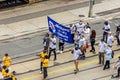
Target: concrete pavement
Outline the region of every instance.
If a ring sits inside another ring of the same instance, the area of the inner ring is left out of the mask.
[[[104,12],[105,11],[115,9],[120,7],[119,3],[120,1],[118,0],[112,1],[114,0],[105,0],[101,2],[94,5],[94,10],[93,16],[95,16],[95,18],[88,18],[88,6],[79,8],[72,10],[64,10],[64,12],[54,13],[51,14],[51,15],[43,13],[43,16],[39,17],[40,16],[34,17],[36,16],[32,17],[31,13],[37,13],[38,11],[42,11],[47,10],[51,8],[55,8],[58,4],[57,3],[53,5],[52,4],[56,2],[50,2],[51,5],[49,7],[44,4],[47,4],[49,3],[47,2],[40,3],[36,4],[33,4],[33,5],[20,8],[16,8],[12,10],[5,11],[1,11],[0,14],[0,32],[0,40],[3,40],[13,38],[24,35],[37,32],[38,31],[40,31],[44,29],[47,29],[47,20],[46,16],[48,16],[48,15],[55,20],[60,23],[64,24],[64,25],[68,24],[73,23],[81,19],[91,22],[93,22],[99,20],[107,19],[111,19],[111,16],[115,17],[119,17],[120,17],[116,15],[119,15],[119,12],[113,13],[117,16],[114,16],[113,15],[112,13],[108,13],[108,15],[102,16],[96,15],[96,13]],[[62,5],[62,7],[71,5],[79,3],[81,3],[81,1],[77,0],[74,1],[76,2],[70,2],[67,4],[62,4],[62,3],[58,6],[58,10]],[[38,8],[43,5],[43,3],[46,7],[42,6],[45,8]],[[89,0],[82,0],[83,2],[87,2],[87,4]],[[79,15],[83,15],[86,17],[79,17]],[[22,16],[26,17],[24,19],[23,21],[22,17],[23,18]],[[15,20],[13,23],[12,19]],[[24,16],[26,15],[27,17]],[[27,18],[30,17],[32,18]],[[98,0],[94,0],[96,1]],[[35,10],[37,11],[34,11]],[[20,18],[17,18],[18,17]]]

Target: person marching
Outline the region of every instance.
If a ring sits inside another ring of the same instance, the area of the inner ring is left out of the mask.
[[[101,41],[99,44],[99,64],[103,64],[104,65],[105,52],[105,50],[107,46],[107,45],[102,38]]]
[[[59,53],[63,53],[64,47],[64,41],[60,39],[59,40]]]
[[[41,80],[46,80],[46,79],[48,75],[47,70],[49,62],[48,56],[46,55],[43,61],[43,79]]]
[[[110,67],[110,61],[112,58],[112,50],[110,45],[108,45],[106,50],[105,51],[105,58],[106,60],[103,70],[111,68]]]
[[[80,51],[79,46],[74,46],[76,47],[72,50],[74,65],[75,63],[75,71],[74,69],[75,73],[75,74],[79,71],[78,66],[79,58],[82,54],[81,49]]]
[[[49,44],[50,42],[49,33],[46,33],[44,38],[43,39],[44,51],[45,49],[48,53]]]
[[[92,30],[90,36],[91,49],[90,52],[96,53],[95,52],[95,47],[94,46],[95,44],[96,32],[95,30]]]
[[[107,41],[107,45],[109,45],[112,49],[113,41],[114,43],[114,38],[111,31],[110,33],[109,31]]]
[[[44,50],[38,55],[36,56],[40,56],[40,73],[42,73],[43,69],[43,62],[45,58],[46,54],[47,56],[47,52],[48,51]]]
[[[8,53],[6,53],[2,60],[3,61],[3,65],[7,67],[8,68],[9,68],[12,62],[11,58],[9,57]]]
[[[120,45],[120,25],[118,25],[116,29],[116,35],[117,41],[117,45]]]
[[[115,69],[117,69],[117,75],[115,77],[120,77],[120,56],[118,57],[118,60],[116,62],[114,66]],[[114,77],[114,76],[113,77]]]
[[[54,54],[54,62],[56,59],[56,37],[55,39],[54,34],[52,34],[50,40],[49,53],[49,58],[50,60],[51,52],[55,53]]]
[[[106,22],[105,20],[103,30],[104,30],[103,35],[103,39],[106,43],[107,42],[108,34],[110,30],[110,25],[107,20]]]

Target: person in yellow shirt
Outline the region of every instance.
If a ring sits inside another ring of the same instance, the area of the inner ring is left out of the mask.
[[[47,52],[48,51],[44,50],[37,56],[40,56],[40,73],[42,73],[43,66],[43,62],[45,58],[46,54],[47,56]]]
[[[17,78],[15,76],[16,72],[14,70],[11,75],[12,80],[17,80]]]
[[[3,78],[5,76],[7,67],[5,66],[3,66],[1,71],[2,73]]]
[[[12,62],[10,57],[9,57],[7,53],[6,53],[4,57],[3,58],[3,62],[4,66],[8,67],[6,68],[10,67],[11,63]]]
[[[4,78],[4,80],[8,80],[11,79],[11,74],[7,68],[5,71],[5,75],[3,76]]]
[[[43,63],[43,79],[41,80],[46,80],[47,76],[48,76],[47,71],[48,66],[49,62],[48,56],[46,55],[44,60]]]

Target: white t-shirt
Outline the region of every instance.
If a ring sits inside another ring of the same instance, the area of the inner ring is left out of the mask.
[[[79,47],[81,47],[81,46],[86,44],[86,40],[87,39],[83,38],[79,40]]]
[[[108,35],[107,42],[108,45],[112,46],[114,39],[115,38],[111,35]]]
[[[50,40],[50,48],[55,49],[56,47],[56,38],[50,38],[51,42]],[[55,43],[55,44],[54,45],[54,43]]]
[[[109,32],[108,29],[110,29],[110,25],[108,24],[109,25],[104,25],[104,30],[105,32]]]
[[[80,36],[79,35],[75,35],[74,37],[75,41],[74,43],[77,44],[79,44]]]
[[[100,42],[99,45],[99,52],[105,52],[106,46],[107,46],[105,42]]]
[[[76,29],[75,25],[74,24],[70,27],[71,33],[72,34],[74,34]]]
[[[75,50],[74,48],[73,53],[73,59],[75,60],[79,59],[77,58],[83,53],[79,50],[81,49]]]
[[[85,26],[85,24],[81,24],[80,26],[79,22],[77,25],[76,23],[77,31],[80,33],[78,34],[82,34],[82,32]]]

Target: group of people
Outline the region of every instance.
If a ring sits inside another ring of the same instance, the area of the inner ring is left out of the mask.
[[[80,21],[79,23],[75,24],[70,24],[69,26],[71,31],[72,39],[74,43],[74,48],[72,49],[73,59],[75,66],[75,70],[74,70],[76,74],[79,71],[78,66],[79,59],[80,59],[84,60],[85,58],[86,49],[88,48],[90,42],[91,48],[90,53],[91,51],[94,55],[96,52],[95,46],[96,38],[96,32],[93,28],[91,31],[91,28],[88,22],[86,22]],[[99,50],[99,64],[103,64],[104,65],[103,70],[111,68],[110,67],[110,61],[114,56],[114,51],[112,49],[113,44],[114,40],[114,37],[111,31],[109,22],[107,21],[104,22],[103,33],[103,37],[100,42],[98,46]],[[54,54],[54,60],[53,58],[54,62],[57,58],[56,51],[56,38],[54,34],[50,34],[52,35],[50,37],[48,33],[47,32],[44,38],[43,37],[43,42],[44,48],[43,52],[40,53],[40,61],[41,59],[40,68],[40,73],[42,73],[42,67],[43,69],[44,79],[42,80],[45,80],[47,76],[47,68],[44,69],[43,63],[44,64],[45,64],[44,60],[47,59],[48,59],[46,63],[47,63],[47,66],[45,67],[48,67],[48,63],[51,56],[51,52],[55,53]],[[64,50],[64,43],[65,43],[64,41],[59,39],[59,51],[57,52],[62,53]],[[119,46],[120,44],[120,25],[119,25],[116,30],[116,36],[117,40]],[[46,59],[45,57],[46,55]]]
[[[2,60],[3,66],[1,66],[1,72],[4,79],[5,80],[17,80],[17,78],[15,76],[16,72],[11,70],[10,66],[11,66],[12,61],[8,54],[9,53],[6,53],[3,58]]]
[[[81,21],[77,24],[72,24],[70,25],[71,33],[73,37],[72,36],[74,43],[75,47],[74,48],[72,51],[72,52],[74,55],[73,59],[75,64],[75,70],[74,70],[76,74],[79,71],[78,66],[79,59],[83,58],[83,55],[85,59],[85,54],[87,46],[90,41],[91,44],[91,48],[90,52],[96,53],[94,45],[95,45],[96,37],[96,32],[95,30],[91,30],[91,28],[87,22],[86,24]],[[98,55],[99,59],[99,64],[103,64],[104,65],[103,70],[111,68],[110,67],[110,61],[114,56],[114,50],[113,52],[112,48],[114,41],[114,37],[111,30],[110,25],[108,21],[106,21],[104,22],[103,33],[103,37],[100,42],[98,46],[99,50],[99,54],[98,52],[99,56]],[[120,24],[118,27],[117,25],[116,32],[117,44],[120,45]],[[120,68],[118,68],[118,75],[116,76],[119,76],[120,72]]]

